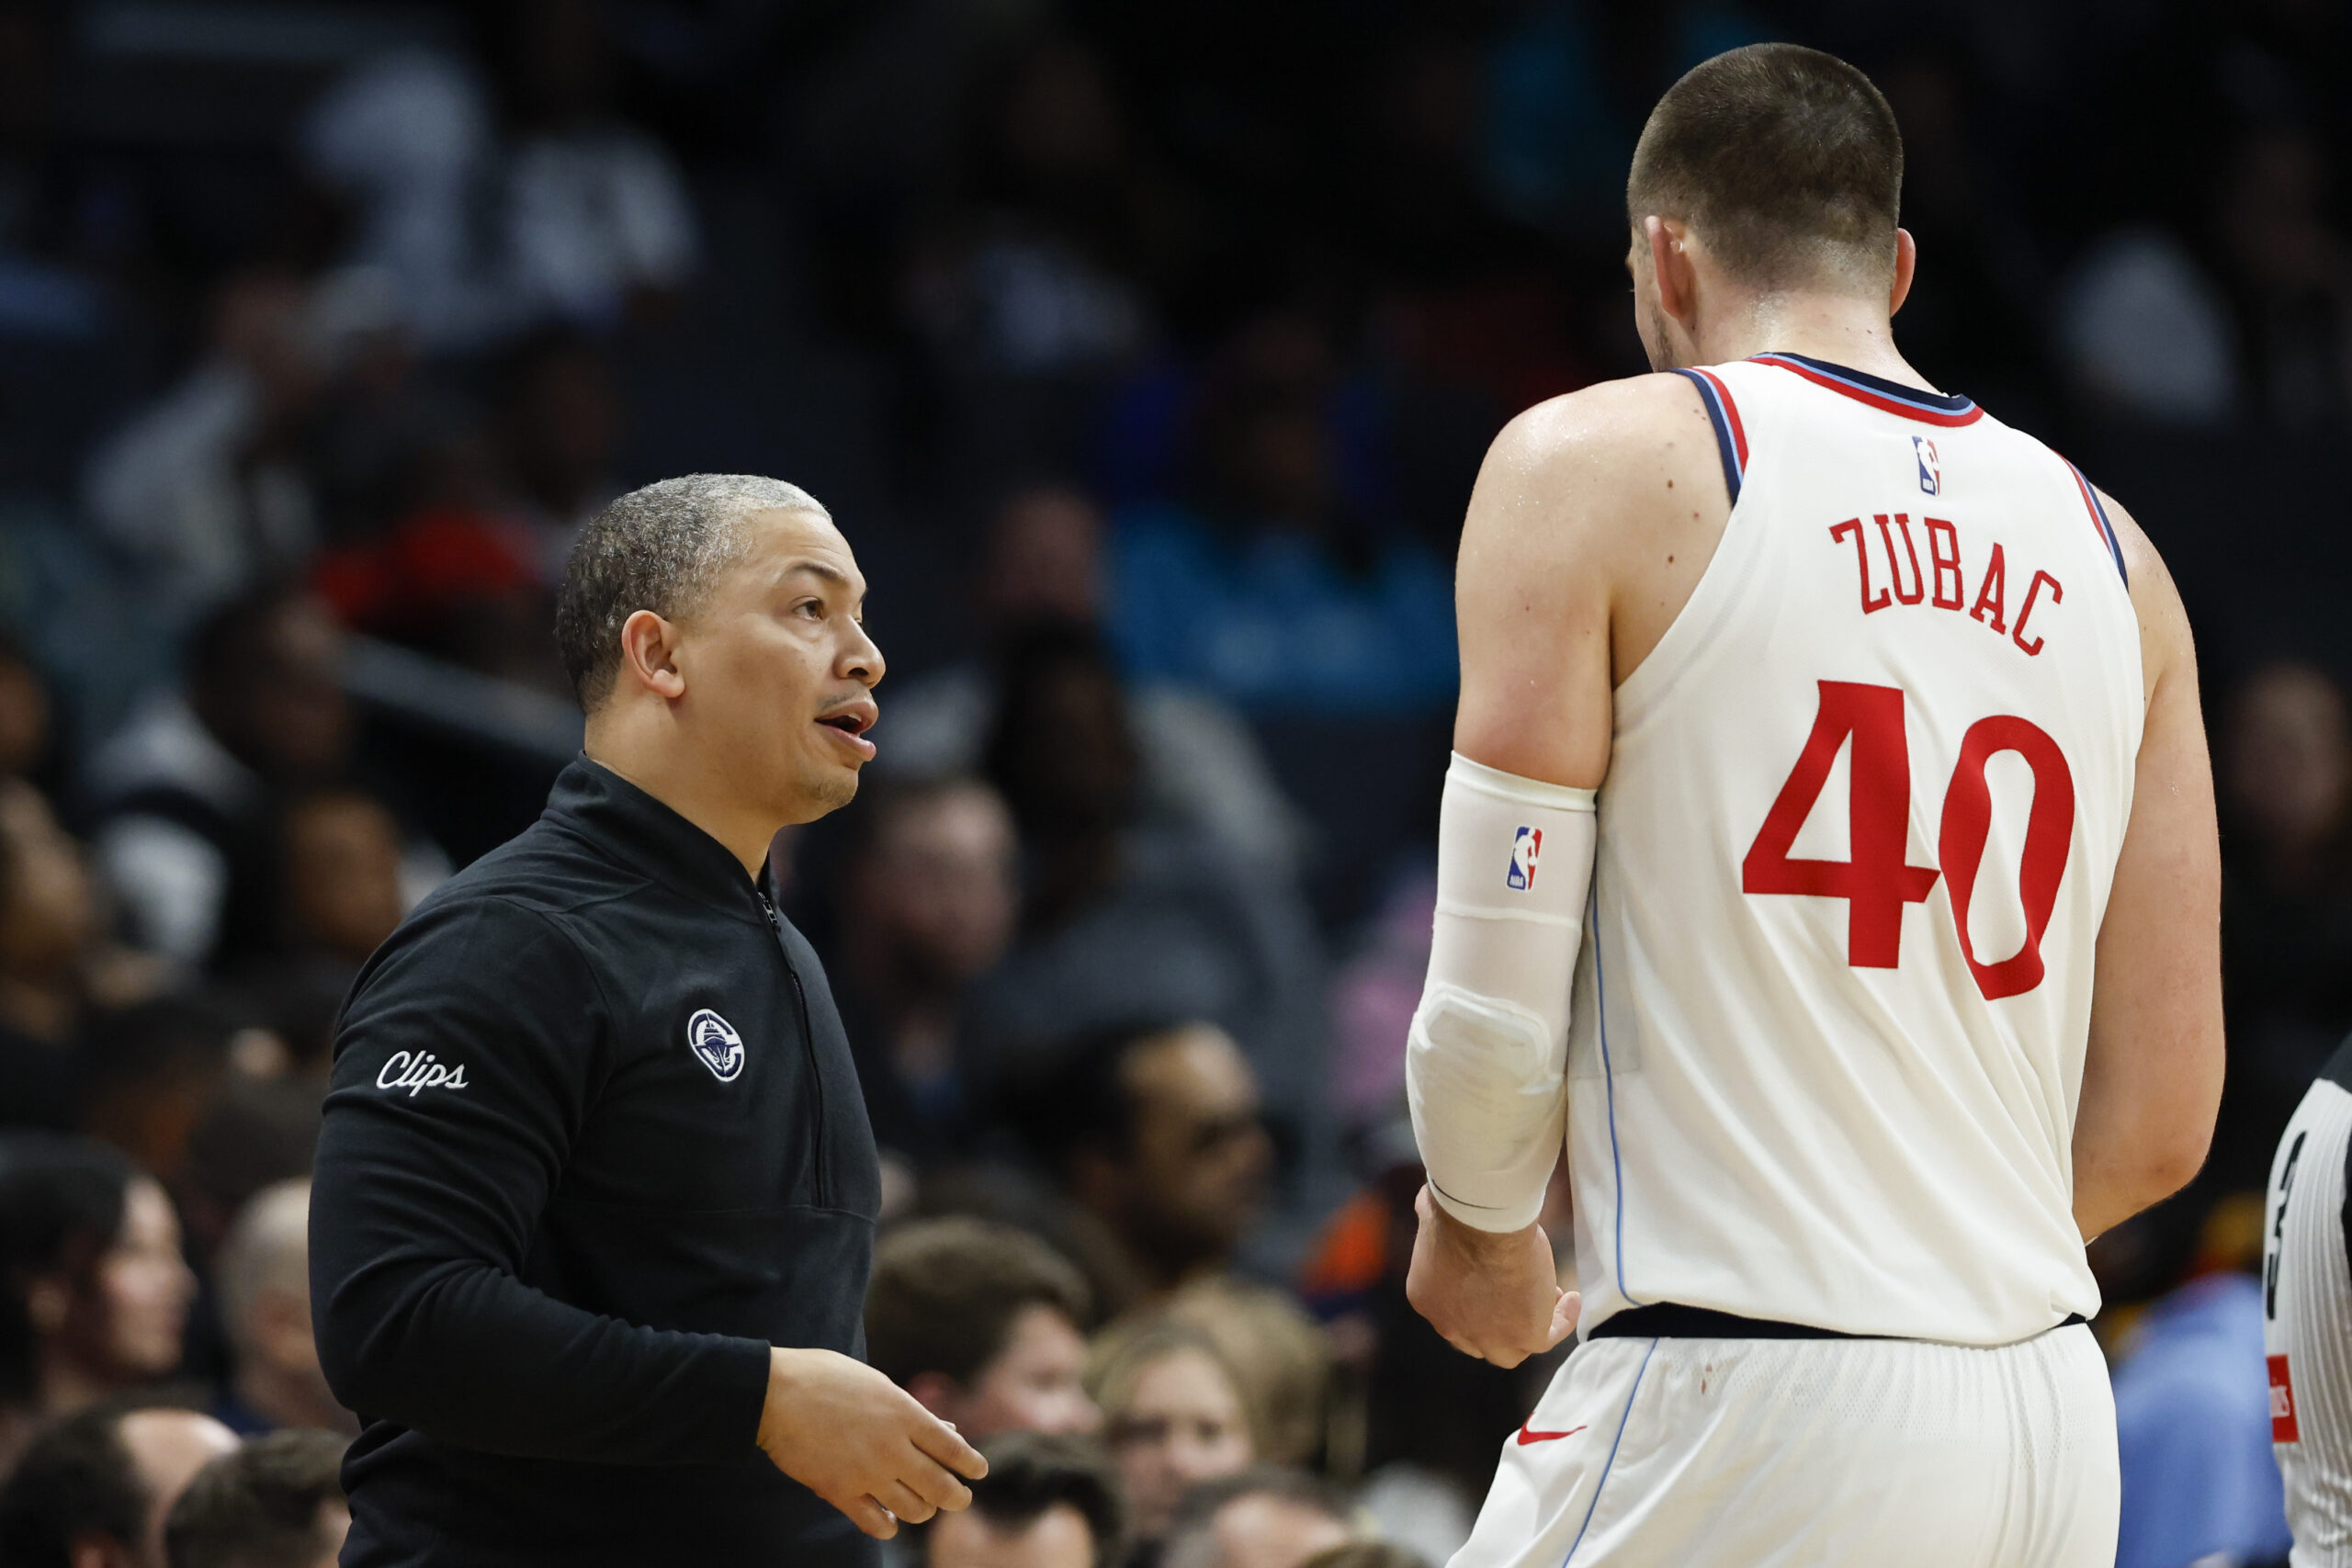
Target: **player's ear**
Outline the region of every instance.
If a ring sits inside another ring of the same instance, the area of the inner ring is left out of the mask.
[[[1905,301],[1916,273],[1917,249],[1915,239],[1906,229],[1898,227],[1895,232],[1894,265],[1890,288],[1889,310],[1890,318],[1898,313]]]
[[[640,610],[631,613],[620,631],[621,667],[617,677],[623,682],[632,681],[667,700],[675,700],[685,693],[685,681],[674,663],[676,627],[653,611]]]
[[[1689,235],[1686,224],[1652,214],[1644,220],[1644,228],[1649,245],[1660,310],[1687,329],[1692,326],[1691,316],[1695,307],[1695,279],[1688,249]]]

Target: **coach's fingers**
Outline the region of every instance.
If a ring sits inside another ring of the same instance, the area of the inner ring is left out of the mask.
[[[989,1472],[988,1461],[953,1426],[934,1418],[915,1429],[910,1436],[918,1450],[949,1472],[970,1480],[983,1479]]]
[[[958,1477],[923,1453],[917,1451],[907,1455],[901,1464],[899,1483],[922,1499],[927,1509],[956,1511],[968,1506],[971,1501],[971,1492]]]
[[[898,1521],[883,1505],[868,1495],[848,1499],[831,1497],[825,1498],[848,1517],[862,1533],[877,1540],[890,1540],[898,1533]]]
[[[940,1509],[933,1503],[904,1482],[891,1481],[883,1486],[876,1497],[902,1524],[921,1524],[933,1517]]]

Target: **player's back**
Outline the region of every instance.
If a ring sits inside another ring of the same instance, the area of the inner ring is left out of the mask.
[[[1614,751],[1601,792],[1590,922],[1577,973],[1569,1062],[1578,1260],[1589,1327],[1630,1306],[1666,1303],[1860,1334],[1994,1345],[2022,1339],[2098,1305],[2071,1214],[2071,1141],[2088,1026],[2095,943],[2127,821],[2144,706],[2138,626],[2114,537],[2089,486],[2059,457],[1970,404],[1786,355],[1689,373],[1714,417],[1735,502],[1715,555],[1674,625],[1615,694]]]

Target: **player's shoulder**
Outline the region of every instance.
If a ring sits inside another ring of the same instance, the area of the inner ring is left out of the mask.
[[[1698,434],[1713,439],[1706,409],[1690,379],[1678,373],[1663,371],[1600,382],[1534,404],[1510,421],[1494,443],[1495,457],[1531,467],[1601,462],[1656,453]]]

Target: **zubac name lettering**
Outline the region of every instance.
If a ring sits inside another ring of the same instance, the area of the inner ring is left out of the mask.
[[[1945,519],[1924,517],[1918,521],[1928,548],[1923,561],[1912,519],[1905,513],[1872,514],[1868,523],[1859,516],[1831,525],[1828,532],[1833,543],[1851,541],[1857,565],[1861,612],[1866,615],[1895,606],[1918,606],[1967,615],[1996,635],[2004,635],[2027,657],[2039,656],[2045,639],[2028,628],[2043,604],[2063,604],[2064,592],[2058,579],[2042,570],[2032,570],[2011,618],[2007,563],[2003,545],[1991,543],[1973,598],[1958,525]]]

